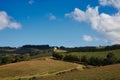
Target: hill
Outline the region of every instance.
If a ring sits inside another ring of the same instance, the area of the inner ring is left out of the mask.
[[[2,62],[6,61],[7,59],[9,62],[9,59],[13,61],[11,64],[7,63],[8,64],[1,64],[0,67],[0,80],[33,80],[33,79],[30,78],[35,78],[34,80],[119,80],[120,78],[120,71],[119,73],[120,68],[120,64],[116,64],[116,63],[120,63],[120,48],[119,44],[118,46],[100,47],[101,48],[92,47],[76,48],[70,49],[72,48],[67,49],[63,47],[55,49],[52,49],[55,47],[51,47],[48,45],[26,45],[18,48],[2,47],[0,49],[0,58]],[[99,66],[103,65],[107,65],[109,66],[95,67],[97,68],[88,69],[81,71],[78,69],[83,69],[83,65],[79,65],[81,64],[85,64],[86,66],[90,65]],[[20,60],[22,62],[18,62],[16,60],[18,60],[22,58],[26,58],[28,57],[24,55],[29,55],[30,58],[28,60],[30,61],[26,61]],[[48,58],[49,57],[52,56],[55,58],[53,59]],[[45,57],[47,55],[47,58],[43,58],[42,59],[39,57]],[[109,61],[112,65],[108,65]],[[57,59],[61,60],[62,61],[54,60]],[[63,62],[65,61],[70,61],[68,62]],[[14,61],[15,61],[17,62],[15,63]],[[80,64],[75,64],[78,63]]]
[[[116,65],[111,65],[99,67],[85,70],[81,71],[78,70],[71,72],[58,75],[45,78],[39,78],[35,80],[120,80],[120,64],[114,64]]]
[[[104,57],[105,58],[108,53],[114,53],[116,55],[114,56],[120,59],[120,49],[117,49],[115,50],[102,51],[90,52],[72,52],[68,53],[71,54],[81,56],[85,55],[89,57],[94,56],[100,57]]]
[[[13,78],[21,78],[25,77],[24,78],[28,77],[37,76],[48,74],[54,73],[66,70],[72,69],[77,67],[77,65],[72,63],[60,61],[50,59],[46,58],[48,59],[39,60],[35,59],[30,61],[26,61],[15,63],[13,63],[5,65],[0,66],[0,80],[5,80],[3,79],[7,80],[5,79],[11,80]]]

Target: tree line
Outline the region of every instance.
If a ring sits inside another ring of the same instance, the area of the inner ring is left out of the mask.
[[[89,57],[86,55],[80,56],[71,54],[61,53],[53,53],[52,56],[56,59],[67,61],[81,63],[87,65],[101,66],[111,64],[120,63],[120,59],[118,59],[114,56],[116,55],[112,53],[108,53],[104,59],[104,57],[100,57],[94,56]]]
[[[0,65],[11,63],[13,63],[23,61],[29,60],[29,59],[38,57],[51,56],[51,55],[53,51],[49,45],[24,45],[24,46],[16,48],[14,47],[0,47]]]
[[[93,52],[102,51],[106,51],[120,49],[120,45],[116,44],[118,45],[104,46],[98,46],[100,47],[93,46],[79,47],[74,47],[70,48],[62,46],[60,47],[55,46],[43,45],[24,45],[20,47],[16,48],[17,47],[0,47],[0,54],[8,53],[12,53],[13,55],[13,53],[22,54],[28,53],[32,54],[33,53],[33,49],[36,54],[37,52],[36,50],[35,52],[35,48],[37,50],[41,50],[42,51],[54,49],[54,47],[57,47],[59,49],[66,50],[68,52]],[[39,54],[41,52],[39,51],[38,51]]]
[[[79,47],[74,47],[70,48],[62,46],[57,48],[60,48],[58,49],[67,50],[69,52],[93,52],[102,51],[106,51],[113,50],[120,49],[120,45],[116,44],[117,45],[105,46],[101,46],[95,47],[97,46],[93,46]]]
[[[5,55],[1,55],[0,58],[0,65],[11,63],[13,63],[23,61],[30,60],[30,55],[28,54],[21,55],[15,54],[16,55],[7,54],[3,54]]]

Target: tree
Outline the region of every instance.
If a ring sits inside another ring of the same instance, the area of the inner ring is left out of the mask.
[[[100,66],[103,65],[104,58],[96,57],[93,56],[89,58],[88,63],[88,64],[96,66]]]
[[[105,64],[113,64],[117,62],[117,59],[113,53],[108,53],[105,60]]]
[[[18,56],[14,56],[14,60],[15,58],[14,62],[17,62],[22,61],[21,56],[22,55],[16,55]]]
[[[2,63],[2,57],[0,55],[0,66]]]
[[[67,61],[75,61],[80,62],[80,57],[77,55],[67,54],[69,55],[65,55],[64,60]]]
[[[23,55],[22,54],[22,58],[23,62],[25,60],[30,60],[30,54],[28,53]]]
[[[13,62],[13,58],[10,56],[5,56],[3,57],[2,58],[2,64],[5,64]]]
[[[63,60],[63,59],[65,55],[66,54],[58,53],[53,53],[52,56],[57,59],[62,60]]]
[[[87,56],[85,55],[84,54],[81,58],[81,62],[83,62],[87,63],[88,59],[87,61]]]

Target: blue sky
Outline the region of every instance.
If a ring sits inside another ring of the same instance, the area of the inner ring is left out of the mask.
[[[115,4],[117,0],[109,2],[108,0],[0,0],[0,46],[14,46],[18,47],[23,45],[26,44],[36,44],[34,45],[48,44],[54,46],[65,46],[69,47],[80,46],[91,46],[108,45],[118,43],[120,42],[120,37],[116,34],[119,34],[120,27],[118,22],[120,21],[119,16],[120,18],[120,8]],[[106,23],[102,22],[104,21],[109,21]],[[93,21],[95,17],[96,18],[95,21]],[[117,1],[118,5],[120,5]],[[98,6],[98,11],[97,9]],[[93,15],[90,14],[92,13]]]

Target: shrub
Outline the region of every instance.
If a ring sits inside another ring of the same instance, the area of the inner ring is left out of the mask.
[[[96,66],[100,66],[103,65],[104,58],[95,57],[91,57],[90,59],[89,57],[88,64]]]
[[[88,61],[86,54],[85,56],[84,54],[81,58],[81,62],[83,62],[87,63]]]
[[[59,53],[53,53],[52,56],[57,59],[62,60],[64,59],[65,54]]]
[[[28,80],[37,80],[37,78],[35,77],[33,77]]]
[[[75,61],[80,62],[80,57],[76,55],[67,54],[69,55],[65,55],[64,60],[67,61]]]
[[[117,62],[118,60],[117,59],[113,53],[108,53],[105,60],[103,61],[105,61],[105,65],[110,64],[118,63]]]

